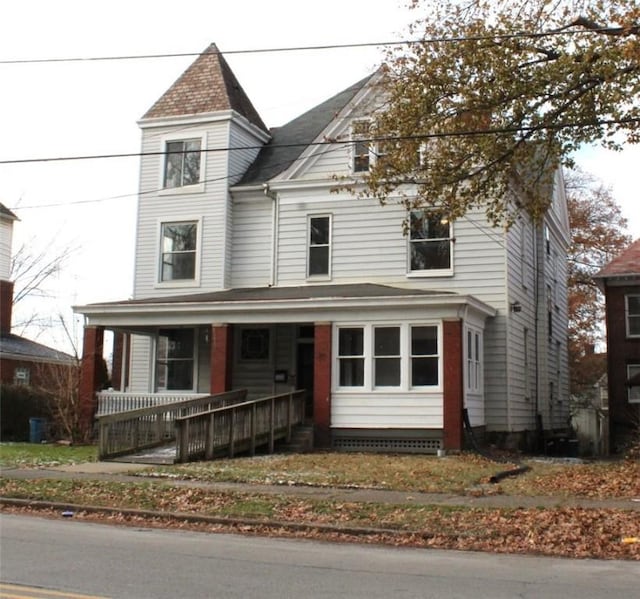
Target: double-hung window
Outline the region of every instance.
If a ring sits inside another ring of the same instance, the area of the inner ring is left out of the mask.
[[[400,385],[401,379],[401,362],[400,331],[399,327],[385,327],[374,327],[374,387],[391,386],[396,387]]]
[[[370,151],[370,120],[358,120],[353,122],[351,128],[352,150],[352,169],[354,173],[369,172],[371,162]]]
[[[625,295],[626,311],[626,329],[627,337],[640,337],[640,295]]]
[[[409,270],[413,273],[435,273],[439,271],[450,271],[452,267],[452,243],[450,222],[438,213],[431,211],[412,211],[410,215],[409,246]]]
[[[161,223],[161,257],[160,278],[161,282],[173,281],[194,280],[196,276],[198,225],[197,221],[186,221],[182,222]]]
[[[364,364],[365,360],[364,351],[364,327],[354,327],[352,328],[340,328],[338,338],[339,385],[346,387],[360,387],[364,386]]]
[[[328,277],[330,273],[331,224],[331,216],[309,216],[308,237],[307,277]]]
[[[156,346],[156,387],[157,391],[179,390],[192,391],[194,386],[195,344],[195,334],[194,329],[159,329]]]
[[[164,168],[163,185],[164,188],[177,188],[196,184],[200,182],[201,174],[201,138],[195,138],[193,139],[177,140],[167,141],[165,147],[166,156]]]
[[[433,386],[438,385],[439,378],[438,355],[438,336],[437,327],[433,326],[411,326],[411,386]]]
[[[481,387],[481,350],[480,343],[481,339],[479,333],[471,330],[467,330],[466,351],[467,349],[467,390],[471,392],[478,392]]]

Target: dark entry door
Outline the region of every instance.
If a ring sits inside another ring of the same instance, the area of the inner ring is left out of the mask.
[[[313,400],[314,378],[314,346],[312,342],[299,342],[297,346],[297,388],[306,390],[305,399],[305,414],[307,418],[313,419]]]

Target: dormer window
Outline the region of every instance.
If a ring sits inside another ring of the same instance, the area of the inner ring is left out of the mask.
[[[165,147],[166,157],[164,170],[163,185],[166,188],[177,188],[196,184],[200,182],[201,168],[201,138],[167,141]]]
[[[354,173],[368,172],[370,167],[371,161],[370,152],[371,148],[370,139],[370,121],[366,120],[357,120],[352,123],[351,132],[353,158],[352,163],[352,169]]]

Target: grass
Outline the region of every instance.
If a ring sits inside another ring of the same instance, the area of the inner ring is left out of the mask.
[[[419,492],[463,493],[483,479],[489,477],[503,466],[472,455],[454,456],[439,458],[433,456],[350,453],[310,453],[306,454],[281,454],[257,457],[220,460],[157,468],[141,473],[172,478],[192,479],[210,482],[247,482],[257,484],[303,485],[386,489]]]
[[[97,450],[95,446],[70,446],[54,444],[8,443],[0,443],[0,468],[40,468],[61,465],[97,461]]]

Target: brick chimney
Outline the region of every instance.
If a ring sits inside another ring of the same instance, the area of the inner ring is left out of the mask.
[[[0,334],[5,335],[10,333],[12,322],[12,307],[14,283],[10,281],[0,279]]]

